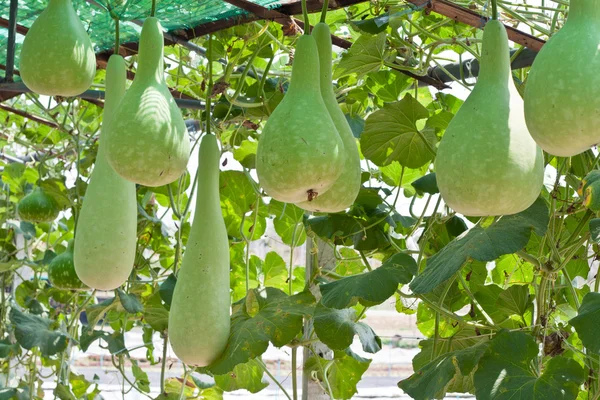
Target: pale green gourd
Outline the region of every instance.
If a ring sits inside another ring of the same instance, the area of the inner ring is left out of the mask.
[[[77,224],[74,251],[75,268],[78,276],[89,287],[100,290],[112,290],[122,285],[128,278],[132,270],[136,251],[137,229],[137,208],[135,184],[122,178],[108,164],[105,157],[105,133],[102,132],[95,165],[85,195]],[[106,88],[102,131],[109,124],[114,115],[120,101],[125,94],[126,82],[126,66],[122,56],[112,55],[109,60],[106,72]]]
[[[361,186],[361,175],[360,158],[355,138],[343,112],[340,108],[333,90],[332,81],[332,47],[331,34],[328,24],[320,22],[313,29],[311,35],[315,38],[319,53],[320,75],[320,91],[326,107],[342,140],[345,157],[343,171],[331,188],[311,201],[302,202],[296,205],[306,210],[331,213],[343,211],[354,203]]]
[[[439,145],[435,165],[439,190],[445,202],[457,212],[470,216],[493,216],[517,213],[526,209],[538,198],[542,187],[544,162],[542,151],[528,133],[524,118],[523,102],[514,85],[510,68],[508,38],[504,27],[497,19],[488,22],[484,30],[479,78],[470,95],[449,124]]]
[[[268,195],[275,199],[283,202],[298,203],[316,198],[332,187],[342,172],[345,160],[343,143],[328,112],[320,92],[319,57],[315,39],[309,35],[303,35],[298,39],[293,61],[291,81],[286,95],[270,116],[264,127],[258,142],[256,165],[259,182]]]
[[[186,364],[196,366],[207,366],[217,358],[225,349],[230,333],[230,277],[229,244],[225,225],[221,210],[219,187],[219,165],[220,153],[215,135],[207,134],[201,141],[199,152],[198,173],[195,214],[173,294],[169,316],[169,340],[176,355]]]
[[[52,96],[58,95],[67,97],[80,94],[89,88],[93,81],[96,70],[96,60],[94,50],[88,35],[74,9],[71,0],[50,0],[48,6],[37,18],[31,26],[24,39],[19,59],[19,70],[21,78],[26,86],[35,93]]]
[[[598,72],[600,68],[600,2],[596,0],[571,0],[567,21],[561,29],[549,39],[537,56],[530,70],[525,89],[525,110],[526,122],[532,136],[545,151],[553,155],[565,157],[576,155],[585,151],[600,142],[600,76]]]
[[[165,185],[177,179],[185,172],[190,153],[190,142],[186,126],[178,107],[166,84],[163,63],[163,51],[164,41],[162,28],[157,18],[151,17],[146,19],[143,25],[139,45],[138,66],[133,83],[120,103],[106,131],[106,155],[109,163],[117,173],[126,179],[139,184],[152,187]]]

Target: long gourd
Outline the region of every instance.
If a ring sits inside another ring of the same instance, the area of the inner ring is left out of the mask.
[[[563,27],[549,39],[537,56],[530,70],[525,89],[525,113],[527,126],[536,142],[547,152],[553,155],[567,157],[582,153],[594,145],[600,143],[600,76],[597,72],[600,68],[600,2],[596,0],[571,0],[567,20]]]
[[[190,143],[186,126],[178,107],[166,84],[164,75],[163,56],[164,37],[160,23],[155,17],[146,18],[143,25],[139,43],[138,66],[133,83],[120,103],[118,108],[107,129],[106,155],[109,163],[118,174],[131,181],[143,185],[152,187],[165,185],[179,178],[185,171],[189,157]]]
[[[259,182],[268,195],[277,200],[284,202],[297,203],[313,200],[331,188],[341,174],[345,159],[342,141],[328,112],[320,92],[319,61],[317,46],[314,37],[305,34],[298,39],[292,67],[292,74],[289,88],[283,99],[270,116],[266,123],[258,141],[256,165]]]
[[[26,86],[35,93],[52,96],[74,96],[80,94],[89,88],[93,81],[96,70],[96,59],[93,47],[88,35],[74,9],[71,0],[50,0],[45,10],[39,15],[31,26],[23,41],[19,64],[20,76]]]
[[[75,270],[80,279],[91,288],[102,290],[112,290],[122,285],[127,279],[132,271],[136,249],[137,231],[137,208],[135,184],[124,179],[115,172],[105,160],[105,136],[103,131],[100,137],[100,142],[95,165],[85,195],[76,230],[74,253]],[[126,67],[124,59],[117,55],[111,55],[106,70],[106,87],[102,130],[109,124],[125,92],[126,82]]]
[[[479,78],[470,95],[449,124],[439,145],[435,163],[437,183],[441,194],[446,203],[456,211],[469,216],[493,216],[517,213],[526,209],[538,198],[542,187],[544,162],[542,152],[528,133],[524,118],[523,102],[516,89],[510,68],[508,37],[504,27],[498,20],[490,20],[484,30]]]
[[[361,175],[360,158],[355,138],[343,112],[340,108],[333,90],[332,81],[332,46],[330,27],[322,22],[315,25],[311,34],[315,39],[318,48],[320,71],[320,91],[326,107],[343,142],[345,161],[343,171],[331,188],[311,201],[302,202],[296,205],[306,210],[331,213],[343,211],[354,203],[361,186]]]
[[[199,151],[198,176],[195,213],[173,296],[169,316],[169,340],[176,355],[186,364],[196,366],[207,366],[220,355],[226,346],[230,331],[230,303],[229,246],[225,223],[221,211],[219,188],[219,165],[220,153],[215,136],[208,134],[202,139]]]

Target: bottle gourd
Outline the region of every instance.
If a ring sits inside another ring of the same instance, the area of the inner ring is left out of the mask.
[[[69,240],[67,249],[62,253],[54,258],[50,263],[48,267],[48,278],[52,286],[65,290],[83,290],[87,289],[86,285],[79,279],[74,266],[74,240]]]
[[[219,190],[219,165],[220,153],[215,135],[206,134],[201,142],[199,153],[197,192],[195,214],[173,294],[169,316],[169,340],[174,351],[181,361],[192,366],[207,366],[217,358],[225,349],[230,333],[230,277],[229,244],[225,225],[221,210]]]
[[[139,43],[138,66],[134,80],[118,107],[106,132],[106,154],[108,162],[119,175],[133,182],[146,186],[155,187],[170,183],[177,179],[185,172],[190,153],[190,143],[186,125],[165,81],[163,61],[163,48],[164,44],[162,27],[155,17],[145,19],[142,29]]]
[[[17,206],[17,213],[21,221],[38,223],[41,222],[53,222],[58,216],[60,211],[59,206],[55,199],[49,195],[40,187],[36,187],[33,191],[20,200]]]
[[[330,27],[322,22],[315,25],[311,34],[315,39],[318,48],[320,71],[320,89],[323,100],[343,143],[343,152],[345,156],[344,169],[332,187],[312,201],[306,201],[296,204],[307,211],[329,212],[340,212],[351,206],[357,197],[361,184],[361,175],[360,158],[355,138],[343,112],[340,108],[333,90],[332,81],[332,46]]]
[[[527,131],[524,119],[523,102],[515,87],[510,67],[507,32],[501,22],[492,19],[486,25],[484,30],[480,66],[480,75],[474,88],[447,128],[439,146],[435,163],[437,184],[444,201],[457,212],[470,216],[494,216],[519,213],[529,207],[539,196],[543,182],[543,153]]]
[[[71,0],[50,0],[46,9],[37,17],[24,38],[20,55],[19,69],[21,78],[26,86],[35,93],[52,96],[74,96],[82,93],[89,88],[93,81],[96,70],[96,59],[93,47],[88,35],[74,9]]]
[[[565,157],[576,155],[585,151],[593,145],[600,143],[600,76],[597,72],[600,68],[600,24],[600,2],[596,0],[571,0],[567,21],[561,29],[547,41],[537,56],[530,70],[525,89],[525,111],[526,123],[533,138],[545,151],[553,155]]]
[[[313,37],[305,34],[298,39],[292,67],[291,81],[288,90],[283,99],[270,116],[265,125],[258,142],[256,165],[259,182],[268,195],[281,202],[298,203],[314,200],[331,188],[342,172],[345,160],[343,144],[332,119],[328,112],[320,92],[319,65],[319,57],[316,43]]]
[[[136,249],[137,233],[137,208],[135,184],[122,178],[110,167],[105,156],[105,136],[104,131],[101,135],[96,161],[84,199],[76,230],[74,259],[77,275],[89,287],[100,290],[111,290],[120,286],[128,279],[133,267]],[[125,94],[126,82],[126,67],[124,59],[118,55],[111,55],[106,70],[106,88],[102,131],[114,117],[117,106]]]

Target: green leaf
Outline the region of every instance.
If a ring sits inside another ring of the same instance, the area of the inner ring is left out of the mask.
[[[233,152],[234,157],[240,164],[246,168],[253,169],[255,168],[256,158],[256,154],[258,142],[255,141],[243,140],[240,147],[236,148]]]
[[[530,207],[521,213],[502,217],[487,227],[478,224],[463,236],[455,239],[427,261],[427,265],[424,271],[411,282],[410,287],[414,293],[419,294],[428,293],[455,274],[469,258],[479,261],[492,261],[505,254],[511,254],[525,247],[529,241],[532,231],[542,237],[545,233],[549,222],[548,209],[544,201],[541,197]]]
[[[19,348],[18,344],[11,343],[10,339],[6,338],[0,340],[0,359],[5,358],[10,358],[18,352]]]
[[[72,391],[76,398],[79,399],[87,392],[92,383],[88,381],[83,374],[78,375],[72,371],[69,375],[69,381],[71,385]],[[95,389],[91,392],[96,394],[100,392],[96,384]]]
[[[590,220],[589,225],[590,234],[593,241],[597,243],[600,243],[600,218],[595,218]]]
[[[287,296],[283,291],[273,288],[266,288],[258,292],[257,298],[259,305],[259,311],[254,316],[250,316],[245,307],[239,305],[245,305],[245,298],[237,303],[231,321],[231,332],[227,346],[220,358],[208,367],[215,374],[221,375],[231,371],[237,365],[258,357],[265,352],[270,342],[277,347],[281,347],[289,343],[302,329],[304,316],[311,314],[315,301],[314,297],[308,290],[292,296]]]
[[[385,14],[372,18],[354,21],[351,21],[352,26],[364,32],[372,34],[376,34],[382,32],[387,28],[389,21],[390,17],[389,13],[385,13]]]
[[[255,240],[264,234],[266,227],[266,207],[260,197],[256,193],[249,179],[243,172],[229,170],[220,172],[220,193],[221,207],[228,234],[230,236],[238,238],[241,237],[240,227],[243,219],[243,234],[249,238],[251,237]],[[260,207],[258,216],[256,219],[255,210],[257,206]],[[258,223],[254,226],[255,218]],[[245,215],[250,211],[252,211],[249,215]]]
[[[407,284],[417,272],[417,265],[414,259],[409,255],[398,253],[388,259],[379,267],[369,272],[343,278],[320,286],[322,297],[321,301],[323,305],[330,308],[343,309],[351,306],[359,302],[365,306],[373,306],[382,303],[394,294],[399,284]]]
[[[408,93],[401,101],[387,104],[382,108],[367,117],[365,128],[360,140],[360,147],[365,158],[380,166],[388,165],[394,161],[398,161],[401,165],[411,168],[418,168],[430,162],[434,158],[437,139],[434,131],[430,129],[421,130],[417,129],[417,121],[428,117],[429,113],[427,109]]]
[[[118,306],[118,302],[115,302],[115,298],[111,298],[101,302],[97,304],[88,306],[86,309],[86,314],[89,326],[94,327],[98,324],[100,319],[103,318],[106,313]]]
[[[568,322],[573,326],[584,345],[587,349],[600,355],[600,335],[597,334],[600,330],[600,293],[590,292],[585,295],[578,311],[578,315]]]
[[[163,332],[168,329],[168,324],[169,312],[161,303],[160,298],[160,294],[154,294],[146,300],[145,307],[143,314],[143,318],[145,322],[149,324],[153,329],[159,332]]]
[[[43,356],[49,356],[54,355],[65,350],[69,341],[67,334],[54,330],[50,328],[54,321],[34,315],[24,313],[14,307],[10,311],[10,319],[15,327],[15,337],[18,343],[24,348],[28,350],[38,346]]]
[[[288,285],[287,281],[288,277],[288,270],[286,266],[286,263],[280,255],[275,252],[269,252],[265,257],[264,262],[260,262],[263,278],[264,287],[274,287],[282,290],[287,291]]]
[[[150,393],[150,382],[146,373],[138,365],[136,360],[132,360],[132,372],[134,377],[136,381],[137,386],[141,391],[146,393]]]
[[[521,325],[525,325],[523,319],[528,309],[532,305],[532,298],[530,297],[528,285],[514,285],[504,290],[498,286],[494,284],[481,287],[474,295],[476,299],[492,320],[498,324],[510,317],[516,315],[522,318],[516,322]],[[511,327],[518,328],[519,324]]]
[[[122,306],[129,313],[133,314],[144,311],[144,307],[140,302],[135,295],[125,293],[122,289],[117,289],[117,293]]]
[[[323,382],[323,371],[326,369],[327,380],[332,392],[333,398],[346,400],[352,398],[357,392],[357,385],[365,371],[369,368],[371,360],[362,358],[348,350],[346,352],[338,351],[334,351],[334,360],[326,360],[319,357],[312,356],[306,361],[305,370],[309,373],[316,372],[318,378]]]
[[[248,390],[251,393],[257,393],[268,386],[268,382],[263,381],[264,371],[260,364],[262,362],[259,357],[258,359],[253,359],[245,363],[236,365],[232,372],[221,375],[215,375],[214,377],[216,385],[225,392],[230,392],[242,389]]]
[[[173,294],[177,280],[174,274],[170,274],[166,280],[162,282],[159,288],[159,293],[160,297],[165,304],[170,307],[172,299]]]
[[[332,350],[343,350],[349,347],[353,341],[354,335],[358,335],[365,352],[375,353],[381,350],[381,340],[375,333],[371,327],[361,322],[355,322],[356,318],[356,311],[350,308],[339,310],[328,308],[319,303],[315,309],[314,314],[314,326],[315,332],[320,340]]]
[[[408,378],[399,382],[398,386],[415,400],[427,400],[435,398],[439,398],[440,394],[445,394],[447,388],[457,376],[461,378],[470,375],[477,365],[488,346],[488,342],[482,342],[472,347],[468,347],[458,350],[446,353],[436,358],[418,370]]]
[[[438,189],[436,177],[436,173],[430,173],[418,179],[411,183],[411,184],[418,194],[422,195],[425,193],[431,194],[435,194],[439,193],[439,189]]]
[[[575,400],[579,391],[579,387],[583,382],[585,377],[583,369],[575,360],[560,356],[552,358],[546,364],[542,374],[538,376],[532,369],[530,364],[538,354],[538,347],[533,337],[523,332],[517,332],[501,331],[490,343],[489,348],[481,359],[475,375],[475,392],[477,400],[499,400],[503,399],[522,400],[540,400],[544,399],[561,400]]]
[[[306,233],[303,223],[304,211],[295,205],[280,202],[272,199],[269,205],[269,213],[274,215],[273,222],[275,230],[285,244],[289,245],[300,246],[306,241]]]
[[[409,87],[413,80],[406,75],[395,71],[385,70],[387,71],[379,71],[369,74],[366,81],[366,87],[369,91],[377,96],[382,102],[393,102],[397,101],[401,93]]]
[[[53,394],[61,400],[76,400],[76,398],[70,390],[69,387],[61,383],[58,383],[53,392]]]
[[[378,70],[382,67],[385,58],[386,36],[385,31],[375,36],[363,34],[355,41],[347,52],[343,54],[334,72],[334,78],[338,78],[355,73],[359,76]]]

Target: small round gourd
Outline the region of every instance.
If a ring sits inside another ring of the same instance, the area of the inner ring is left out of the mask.
[[[24,197],[17,205],[17,214],[22,221],[35,223],[44,222],[50,222],[55,220],[58,216],[60,211],[59,206],[55,199],[49,195],[40,187],[36,187],[33,191]]]

